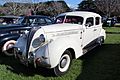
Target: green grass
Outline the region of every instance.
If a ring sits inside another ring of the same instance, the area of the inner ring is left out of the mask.
[[[118,27],[104,27],[105,30],[106,28],[106,32],[116,33],[119,32],[120,34],[120,28]]]
[[[69,71],[66,75],[59,77],[54,77],[51,71],[52,70],[48,70],[41,68],[33,69],[35,68],[29,67],[29,68],[24,66],[17,61],[14,57],[0,56],[0,80],[120,80],[120,34],[116,34],[112,33],[114,34],[107,34],[107,39],[106,39],[104,44],[100,47],[98,47],[88,53],[76,60],[73,60],[71,67]],[[118,28],[105,28],[106,30],[110,32],[114,32],[119,31]]]

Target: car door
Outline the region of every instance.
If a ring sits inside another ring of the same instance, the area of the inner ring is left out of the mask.
[[[85,22],[85,24],[82,35],[82,44],[83,48],[89,46],[90,44],[94,39],[93,36],[94,38],[94,17],[88,17]]]
[[[99,37],[100,33],[100,32],[102,28],[101,18],[99,17],[95,17],[95,21],[94,32],[94,38],[97,39]]]

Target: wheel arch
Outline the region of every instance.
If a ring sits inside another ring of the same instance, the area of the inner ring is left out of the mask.
[[[66,47],[66,48],[60,50],[62,51],[56,53],[60,55],[56,56],[54,56],[54,58],[52,54],[53,59],[52,57],[52,61],[50,61],[52,65],[51,64],[51,68],[53,68],[57,66],[59,64],[60,60],[60,59],[66,50],[70,51],[71,55],[72,55],[72,59],[75,59],[76,57],[75,50],[74,49],[70,47]],[[55,57],[56,57],[57,60],[55,60]],[[54,61],[55,61],[55,62],[54,63]]]
[[[72,60],[73,59],[77,58],[75,56],[75,52],[73,48],[69,48],[65,50],[71,51],[70,52],[72,56]]]

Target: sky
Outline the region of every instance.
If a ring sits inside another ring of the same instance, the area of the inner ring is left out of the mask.
[[[78,4],[83,0],[64,0],[67,4],[69,7],[73,8],[77,8],[78,6]],[[0,0],[0,4],[4,4],[5,2],[5,0]],[[56,0],[41,0],[42,1],[58,1]],[[40,0],[36,0],[36,1],[40,1]],[[7,0],[9,1],[11,0]],[[16,1],[18,0],[15,0]],[[20,1],[21,0],[19,0],[19,1]],[[25,1],[26,1],[27,0],[25,0]],[[12,0],[12,1],[13,1],[13,0]],[[34,0],[34,1],[35,1],[35,0]]]
[[[67,4],[69,7],[76,8],[78,7],[78,4],[83,0],[64,0]]]

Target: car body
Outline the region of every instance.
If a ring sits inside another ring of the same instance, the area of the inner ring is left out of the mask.
[[[32,63],[35,67],[40,66],[41,66],[55,70],[54,71],[55,75],[60,76],[66,73],[69,69],[71,62],[72,59],[76,59],[78,58],[90,50],[94,48],[99,45],[101,45],[104,41],[106,37],[105,31],[102,27],[101,18],[101,16],[95,13],[82,11],[76,11],[74,12],[69,12],[58,15],[55,22],[57,24],[55,24],[44,26],[37,28],[32,28],[30,32],[26,34],[24,34],[18,39],[16,45],[15,43],[14,49],[16,57],[20,59],[20,60],[23,64],[27,65]]]
[[[33,16],[19,16],[19,17],[14,24],[0,25],[0,47],[2,51],[3,52],[7,55],[12,55],[14,54],[9,50],[10,51],[6,51],[13,46],[18,38],[19,38],[19,36],[25,32],[29,31],[33,26],[35,27],[39,27],[40,26],[52,24],[53,22],[51,19],[45,16],[35,15],[31,15]],[[9,53],[11,52],[11,54]]]

